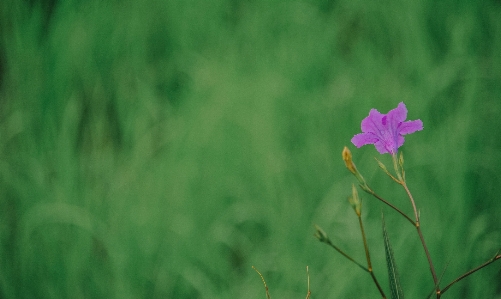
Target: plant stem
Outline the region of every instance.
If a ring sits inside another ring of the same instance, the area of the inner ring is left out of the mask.
[[[399,209],[387,201],[377,194],[371,189],[370,188],[368,193],[375,197],[382,202],[390,207],[396,211],[409,221],[414,227],[415,225],[415,221],[412,220],[412,219]]]
[[[355,260],[335,245],[329,240],[325,240],[324,242],[333,248],[342,255],[349,260],[354,263],[365,271],[370,273],[369,269],[368,269],[360,263]]]
[[[405,181],[401,181],[401,183],[400,183],[404,188],[411,202],[413,209],[416,221],[417,222],[419,222],[419,217],[415,202],[411,193],[407,186]]]
[[[395,171],[399,180],[399,184],[403,187],[409,198],[412,206],[415,218],[415,221],[412,221],[417,230],[419,237],[426,255],[431,273],[433,278],[434,284],[436,287],[437,298],[440,298],[440,290],[438,278],[428,249],[421,230],[419,215],[414,199],[406,183],[404,173],[403,164],[398,164],[396,153],[392,157],[392,158]]]
[[[357,215],[358,217],[360,227],[362,235],[366,256],[368,267],[368,271],[370,274],[380,293],[383,299],[386,299],[386,296],[378,281],[373,272],[370,256],[368,245],[363,225],[362,219],[360,215]]]
[[[416,228],[422,244],[424,250],[429,264],[430,270],[432,274],[433,280],[436,287],[437,292],[439,292],[438,279],[429,251],[427,247],[421,230],[419,221],[417,221],[416,224]]]
[[[457,282],[468,276],[481,269],[489,265],[497,260],[501,259],[501,255],[499,250],[494,257],[490,259],[486,262],[475,268],[474,268],[460,276],[447,285],[445,288],[444,287],[438,295],[437,293],[437,298],[441,298],[439,297],[444,293],[453,285]]]
[[[416,217],[415,225],[421,242],[427,258],[434,283],[437,287],[435,288],[438,294],[440,290],[438,284],[438,278],[428,249],[421,230],[420,221],[415,202],[411,193],[408,187],[407,186],[405,181],[401,181],[401,183],[410,199],[414,211],[415,219]]]

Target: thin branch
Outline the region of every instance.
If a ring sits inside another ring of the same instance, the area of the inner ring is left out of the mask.
[[[440,290],[439,283],[435,269],[428,249],[421,230],[420,223],[419,214],[413,197],[405,181],[404,176],[403,158],[401,155],[401,161],[397,163],[397,159],[396,155],[393,155],[392,158],[395,170],[400,181],[399,184],[403,187],[409,198],[411,202],[415,217],[415,221],[414,224],[416,228],[425,253],[433,279],[434,283],[436,287],[437,297],[440,298]]]
[[[360,263],[355,260],[335,245],[329,240],[325,240],[324,242],[333,248],[342,255],[349,260],[354,263],[365,271],[370,273],[369,269],[364,266]]]
[[[457,282],[479,270],[489,265],[497,260],[501,259],[501,249],[500,249],[493,258],[490,259],[486,262],[475,268],[474,268],[460,276],[447,285],[446,287],[442,289],[441,294],[445,293],[449,288]]]
[[[383,299],[387,298],[375,275],[373,271],[370,256],[368,244],[367,242],[365,233],[361,216],[357,214],[361,231],[365,250],[368,267],[368,271],[370,274]]]
[[[436,289],[437,293],[440,292],[439,283],[434,266],[432,261],[431,256],[427,247],[422,233],[420,227],[419,221],[417,222],[416,223],[416,228],[423,247],[429,264],[430,270],[431,271],[434,283],[436,285]]]
[[[373,191],[372,188],[371,190],[370,188],[368,193],[375,197],[379,200],[393,209],[403,216],[406,219],[414,226],[416,225],[415,221],[414,221],[408,216],[398,208],[384,199]]]
[[[431,256],[428,249],[421,230],[419,215],[415,202],[411,193],[404,180],[403,181],[402,179],[401,184],[405,190],[411,202],[415,217],[416,218],[415,225],[427,259],[434,283],[436,286],[436,291],[438,295],[440,293],[440,289],[438,285],[439,284],[435,268],[432,261]]]
[[[404,188],[411,202],[413,209],[416,221],[416,223],[419,222],[419,217],[415,202],[411,193],[408,187],[407,186],[405,181],[401,181],[401,184]]]

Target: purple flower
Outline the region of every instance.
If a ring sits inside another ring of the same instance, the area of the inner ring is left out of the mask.
[[[370,144],[374,144],[379,153],[383,154],[385,153],[396,154],[399,147],[403,145],[404,141],[403,135],[410,134],[423,129],[423,124],[421,120],[405,121],[407,117],[407,110],[405,105],[402,101],[397,107],[386,114],[382,114],[375,109],[371,109],[369,116],[362,120],[361,127],[363,133],[357,134],[352,138],[351,142],[359,148],[364,145]]]

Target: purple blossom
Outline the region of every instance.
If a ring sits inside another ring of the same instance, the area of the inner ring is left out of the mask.
[[[403,145],[404,141],[403,135],[410,134],[423,129],[423,124],[421,120],[405,121],[407,117],[407,110],[405,105],[402,101],[397,107],[386,114],[382,114],[375,109],[371,109],[369,116],[362,120],[361,127],[363,133],[357,134],[352,138],[351,142],[359,148],[364,145],[370,144],[374,144],[380,154],[389,153],[393,155],[397,153],[398,148]]]

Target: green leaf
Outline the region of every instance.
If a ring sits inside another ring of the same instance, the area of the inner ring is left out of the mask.
[[[384,242],[386,257],[389,279],[391,294],[392,299],[404,299],[403,291],[400,284],[400,281],[394,257],[393,251],[391,247],[389,238],[387,233],[384,218],[384,214],[382,218],[383,232]]]

